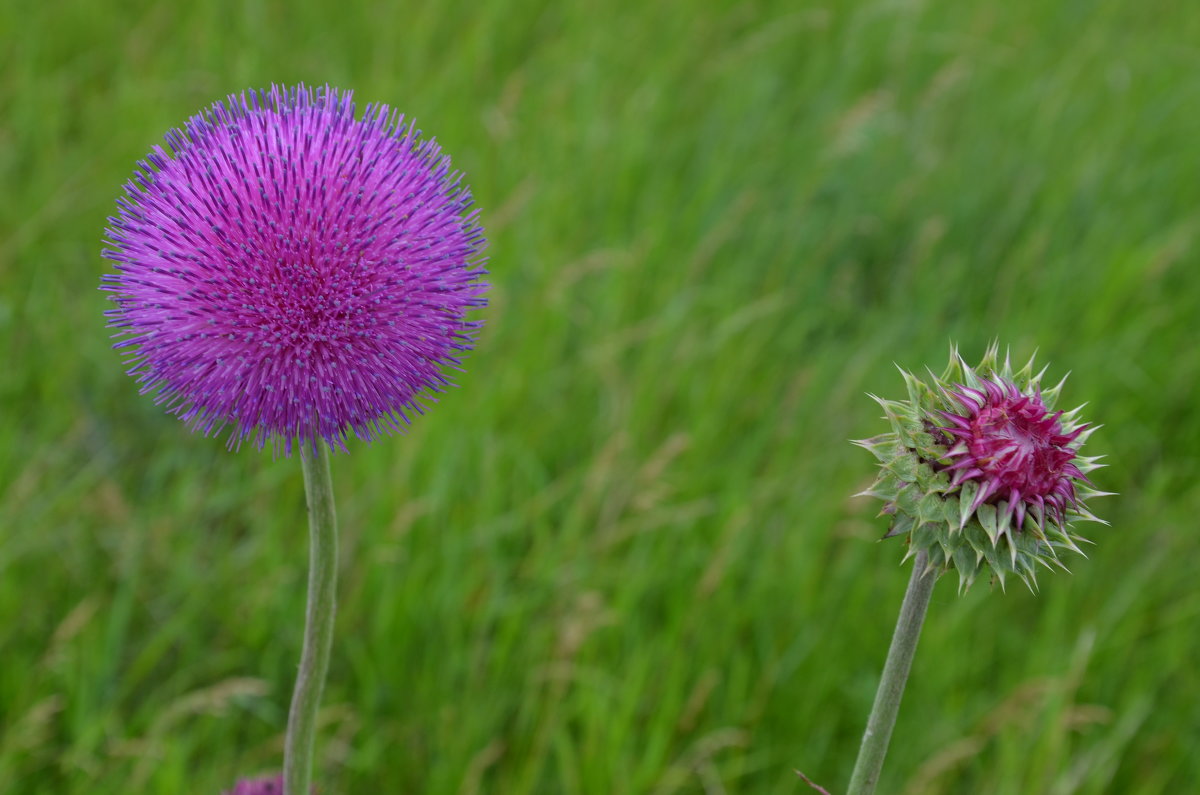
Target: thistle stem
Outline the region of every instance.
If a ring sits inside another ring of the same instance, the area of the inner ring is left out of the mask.
[[[889,651],[848,789],[846,795],[872,795],[877,784],[931,595],[937,576],[936,572],[927,572],[928,555],[922,550],[916,555],[910,580],[905,594]]]
[[[316,719],[329,662],[335,615],[338,535],[328,450],[302,449],[301,459],[306,492],[310,533],[310,546],[306,620],[302,654],[289,714],[284,757],[284,795],[309,795],[311,788],[312,764]]]

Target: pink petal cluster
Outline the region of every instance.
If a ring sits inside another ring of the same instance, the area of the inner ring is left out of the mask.
[[[245,779],[239,780],[233,790],[227,792],[222,795],[283,795],[283,775],[278,775],[272,777],[252,779]]]
[[[1044,524],[1047,509],[1059,524],[1063,523],[1065,510],[1077,504],[1074,479],[1087,480],[1075,462],[1077,452],[1071,445],[1088,426],[1084,424],[1066,431],[1061,422],[1062,412],[1050,413],[1038,395],[1022,395],[1016,385],[998,378],[982,380],[982,390],[958,385],[944,394],[962,407],[962,413],[938,412],[950,424],[940,429],[954,438],[947,456],[953,461],[946,469],[954,472],[953,485],[976,480],[979,486],[970,512],[985,503],[1006,502],[1008,514],[1015,518],[1015,527],[1021,527],[1027,510],[1032,510],[1036,519]]]
[[[313,448],[320,439],[339,449],[351,433],[365,439],[401,429],[423,407],[420,400],[450,384],[443,370],[456,368],[461,352],[472,348],[476,325],[466,315],[485,303],[479,254],[485,244],[469,192],[437,145],[385,105],[369,105],[359,120],[349,92],[300,86],[233,95],[166,136],[171,152],[156,146],[126,186],[117,215],[109,219],[107,256],[117,271],[102,280],[117,307],[108,313],[143,391],[206,435],[231,426],[230,445],[271,440],[289,453],[295,443]]]

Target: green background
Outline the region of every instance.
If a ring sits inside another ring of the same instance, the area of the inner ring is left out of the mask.
[[[991,338],[1072,374],[1062,398],[1104,425],[1088,448],[1110,456],[1096,483],[1120,494],[1092,506],[1113,525],[1083,527],[1098,543],[1065,574],[1042,576],[1040,594],[979,584],[960,599],[952,576],[937,587],[880,789],[887,793],[1182,793],[1200,781],[1200,590],[1198,583],[1200,308],[1200,15],[1192,2],[951,0],[682,2],[156,3],[0,3],[0,791],[14,793],[216,793],[242,775],[276,770],[300,638],[307,539],[299,462],[193,435],[138,393],[109,346],[99,285],[103,226],[135,164],[168,129],[227,93],[274,82],[332,84],[413,115],[467,174],[488,231],[493,288],[483,333],[457,388],[409,432],[333,459],[343,534],[340,613],[320,735],[318,779],[324,793],[807,793],[793,767],[840,793],[849,775],[907,574],[874,504],[848,497],[871,481],[872,459],[847,442],[887,428],[866,393],[904,395],[895,367],[942,369],[950,340],[975,360]]]

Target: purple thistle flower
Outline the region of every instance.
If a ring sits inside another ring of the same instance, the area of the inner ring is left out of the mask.
[[[283,775],[278,775],[273,777],[239,780],[233,790],[227,792],[222,795],[283,795]]]
[[[473,345],[476,322],[466,319],[469,311],[485,305],[481,252],[485,243],[469,191],[436,144],[386,105],[368,105],[359,121],[349,92],[300,86],[234,94],[165,136],[171,152],[155,146],[125,188],[116,217],[110,217],[104,256],[117,264],[101,283],[117,306],[107,312],[142,391],[206,436],[231,425],[230,448],[252,438],[260,448],[268,440],[289,455],[295,443],[315,449],[319,439],[342,451],[349,433],[366,440],[399,430],[450,382],[445,375]]]
[[[1004,501],[1018,528],[1023,525],[1026,510],[1034,508],[1039,523],[1044,524],[1047,507],[1051,510],[1056,521],[1062,524],[1065,510],[1077,506],[1074,479],[1088,480],[1075,463],[1077,451],[1070,446],[1090,425],[1082,423],[1066,433],[1061,424],[1062,411],[1051,414],[1038,393],[1024,396],[1013,382],[995,377],[981,380],[981,390],[959,385],[943,393],[962,407],[964,413],[937,412],[951,425],[939,429],[956,439],[946,456],[953,462],[945,468],[954,473],[951,484],[955,486],[969,480],[979,481],[979,489],[970,507],[972,512],[982,504]]]

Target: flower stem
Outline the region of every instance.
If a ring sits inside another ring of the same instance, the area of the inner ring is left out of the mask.
[[[289,715],[284,758],[284,795],[309,795],[311,788],[312,764],[316,719],[329,662],[335,615],[338,535],[328,450],[302,449],[301,458],[308,506],[310,537],[310,560],[305,631],[301,659]]]
[[[886,753],[932,591],[937,578],[936,572],[926,572],[928,557],[923,550],[916,555],[912,574],[902,604],[900,613],[860,750],[846,795],[871,795],[875,790]]]

